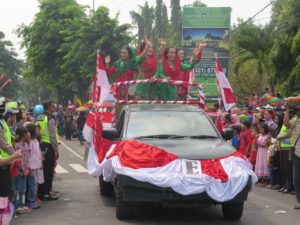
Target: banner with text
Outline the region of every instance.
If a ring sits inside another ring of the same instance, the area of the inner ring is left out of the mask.
[[[189,57],[192,55],[193,48],[197,47],[200,42],[207,42],[208,46],[204,49],[201,61],[195,68],[195,80],[201,84],[204,88],[206,97],[206,101],[211,102],[217,101],[216,71],[215,64],[214,53],[217,53],[218,57],[226,75],[228,78],[229,64],[229,49],[231,14],[231,8],[227,7],[184,7],[183,11],[182,45],[185,50],[186,56]],[[196,89],[191,91],[193,97],[197,97]]]

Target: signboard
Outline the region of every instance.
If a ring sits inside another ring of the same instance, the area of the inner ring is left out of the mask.
[[[183,27],[194,28],[229,28],[231,25],[231,8],[229,7],[184,7],[183,10]]]
[[[230,75],[228,74],[229,68],[229,48],[231,17],[231,8],[227,7],[184,7],[183,11],[182,45],[185,50],[186,56],[191,57],[193,49],[203,42],[207,42],[209,46],[204,49],[201,61],[195,68],[195,80],[201,84],[204,88],[207,101],[217,101],[216,71],[215,64],[214,53],[217,53],[219,60],[227,77]],[[191,90],[191,93],[196,97],[196,91]]]

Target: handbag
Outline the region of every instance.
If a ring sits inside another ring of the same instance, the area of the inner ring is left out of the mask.
[[[289,152],[289,160],[292,160],[296,149],[297,142],[299,141],[300,135],[300,134],[299,134],[295,142],[292,146]]]

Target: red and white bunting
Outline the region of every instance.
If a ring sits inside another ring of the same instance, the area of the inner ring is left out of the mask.
[[[112,145],[110,149],[106,152],[106,156],[103,160],[99,161],[93,148],[91,148],[88,163],[88,170],[91,175],[96,176],[103,175],[105,181],[112,181],[116,174],[126,175],[142,182],[147,182],[160,187],[170,187],[176,192],[183,195],[190,195],[205,192],[213,199],[219,202],[224,202],[233,199],[237,194],[241,192],[248,182],[249,176],[251,176],[253,185],[257,182],[257,178],[252,169],[251,165],[245,157],[241,153],[236,152],[226,157],[212,160],[192,160],[180,159],[175,155],[164,150],[135,140],[121,141]]]
[[[129,85],[151,83],[167,83],[171,85],[184,85],[197,87],[200,89],[202,89],[202,86],[198,84],[200,83],[194,82],[189,82],[178,80],[170,80],[164,79],[155,78],[151,79],[135,80],[134,80],[119,82],[111,84],[112,87],[125,85]]]
[[[216,54],[215,53],[216,67],[216,72],[217,84],[222,96],[224,107],[227,112],[229,110],[236,105],[236,101],[234,96],[233,91],[229,82],[223,71],[222,67],[218,59]]]

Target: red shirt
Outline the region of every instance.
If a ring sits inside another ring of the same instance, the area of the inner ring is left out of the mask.
[[[251,143],[252,142],[252,138],[251,131],[249,129],[245,129],[244,131],[243,129],[240,135],[239,147],[238,151],[245,155],[246,153],[248,143]]]

